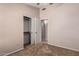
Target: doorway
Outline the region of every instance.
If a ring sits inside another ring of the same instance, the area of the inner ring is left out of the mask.
[[[24,37],[24,47],[27,45],[31,44],[31,18],[26,16],[23,16],[24,23],[23,21],[24,25],[23,28],[24,26],[24,33],[23,31]]]
[[[48,26],[48,20],[46,19],[42,20],[41,21],[41,36],[42,42],[47,42],[47,36],[48,30],[47,32]]]

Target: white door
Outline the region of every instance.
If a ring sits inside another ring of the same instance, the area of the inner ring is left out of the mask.
[[[41,42],[41,21],[37,18],[32,18],[31,23],[31,44],[36,44]]]

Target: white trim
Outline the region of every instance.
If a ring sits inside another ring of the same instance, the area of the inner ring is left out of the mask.
[[[25,48],[22,48],[18,49],[14,51],[3,55],[3,56],[7,56],[11,54],[19,51],[24,49]]]
[[[50,43],[47,43],[50,45],[62,48],[68,49],[74,51],[79,52],[79,50],[78,49],[68,48],[70,47],[65,47],[57,45],[54,45]]]

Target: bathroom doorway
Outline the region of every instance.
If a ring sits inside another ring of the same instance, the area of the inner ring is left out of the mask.
[[[47,31],[48,27],[48,20],[46,19],[42,20],[41,21],[41,36],[42,42],[47,42],[47,37],[48,29]]]

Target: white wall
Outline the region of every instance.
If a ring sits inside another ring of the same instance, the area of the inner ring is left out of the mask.
[[[50,6],[49,5],[45,11],[40,10],[40,15],[41,19],[48,19],[48,42],[49,44],[61,47],[74,50],[79,51],[79,4],[60,4],[58,5]]]
[[[0,55],[5,55],[12,52],[23,48],[23,16],[27,16],[32,18],[36,17],[39,18],[39,9],[38,9],[34,7],[29,6],[25,4],[0,4]]]

